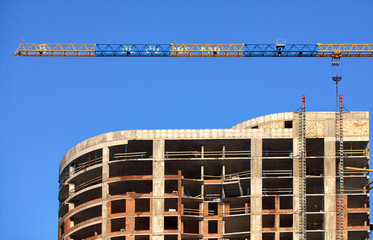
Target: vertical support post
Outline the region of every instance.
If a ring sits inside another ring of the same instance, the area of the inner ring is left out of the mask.
[[[204,166],[203,165],[201,165],[201,179],[204,182]],[[203,188],[202,188],[201,192],[203,192]],[[203,184],[202,184],[203,185]],[[203,186],[202,186],[203,187]]]
[[[224,163],[222,166],[222,179],[221,177],[222,181],[223,182],[224,182],[225,174],[225,172],[226,168]]]
[[[75,208],[75,204],[73,203],[68,203],[68,211],[70,211]]]
[[[95,150],[95,164],[97,164],[97,150]]]
[[[336,119],[332,118],[325,120],[324,125],[324,212],[325,240],[337,240],[337,213],[336,215],[337,208],[336,185],[336,134]]]
[[[109,164],[108,166],[109,160],[109,148],[105,146],[102,150],[102,224],[101,228],[102,230],[102,234],[101,232],[102,239],[106,239],[107,238],[108,230],[107,224],[108,224],[107,218],[108,214],[107,201],[109,190],[108,182],[109,174]]]
[[[73,183],[68,183],[68,186],[69,196],[71,195],[70,192],[74,192],[75,186],[75,184]],[[68,211],[71,211],[75,206],[75,204],[73,203],[68,203]]]
[[[203,200],[205,195],[204,194],[204,167],[205,166],[201,165],[201,171],[200,169],[201,173],[201,178],[202,182],[201,187],[201,196]],[[201,206],[202,209],[200,210],[203,211],[203,203]]]
[[[151,222],[152,240],[164,240],[164,216],[163,218],[164,210],[164,195],[165,181],[164,177],[165,169],[165,162],[164,158],[165,148],[165,139],[154,139],[153,142],[153,156],[154,154],[153,163],[153,189],[152,212],[152,220]]]
[[[222,158],[225,159],[226,150],[226,146],[224,144],[222,147]]]
[[[69,165],[69,177],[73,175],[74,173],[75,175],[75,161],[73,166],[71,165]]]
[[[251,219],[250,223],[251,239],[260,240],[262,239],[262,193],[263,190],[262,185],[262,155],[263,151],[262,147],[263,143],[261,138],[255,138],[251,140],[251,151],[252,155],[251,162],[251,183],[250,181],[251,195],[250,204],[251,214],[250,219]]]

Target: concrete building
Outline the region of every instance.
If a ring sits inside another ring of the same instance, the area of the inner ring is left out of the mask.
[[[190,240],[204,239],[217,240],[225,239],[238,240],[297,240],[300,236],[300,204],[299,135],[300,121],[297,113],[278,113],[264,116],[243,122],[229,129],[132,130],[107,133],[85,140],[68,151],[61,161],[59,171],[60,186],[59,197],[59,240],[101,239],[122,240]],[[344,239],[366,239],[369,232],[369,195],[363,190],[369,179],[365,171],[345,170],[343,195],[344,209],[344,219],[339,216],[339,159],[336,112],[306,112],[305,130],[306,140],[306,236],[308,240],[336,240],[338,233],[337,222],[343,220]],[[343,114],[344,167],[368,168],[369,158],[368,148],[369,132],[369,112],[350,112]]]

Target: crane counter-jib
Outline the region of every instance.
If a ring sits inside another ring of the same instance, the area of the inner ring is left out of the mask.
[[[373,57],[373,44],[278,44],[68,44],[28,43],[21,43],[16,51],[13,55],[24,56],[53,57],[330,57],[334,58],[347,57]]]

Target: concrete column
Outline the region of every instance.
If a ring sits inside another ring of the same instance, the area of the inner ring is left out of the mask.
[[[158,139],[153,141],[153,157],[154,155],[153,164],[153,188],[152,211],[152,219],[151,223],[152,227],[152,240],[163,240],[164,238],[164,189],[165,187],[164,182],[165,164],[164,160],[165,144],[165,139]]]
[[[224,160],[225,157],[226,147],[224,144],[222,147],[222,157]]]
[[[68,187],[69,195],[70,196],[74,194],[75,184],[73,183],[68,183]]]
[[[74,173],[75,175],[75,166],[73,165],[71,166],[70,164],[69,170],[69,174],[71,177]]]
[[[71,211],[75,206],[75,204],[73,203],[68,203],[68,211]]]
[[[201,186],[201,195],[204,200],[204,175],[205,175],[204,171],[204,167],[205,166],[201,165],[201,179],[203,182],[203,184]],[[204,233],[204,229],[203,225],[204,221],[202,220],[203,221],[199,222],[199,233],[203,235]],[[205,215],[205,210],[204,205],[205,204],[201,203],[199,205],[199,209],[203,215],[204,213]]]
[[[262,139],[256,138],[251,140],[251,206],[250,204],[251,212],[251,238],[249,239],[262,240]]]
[[[102,239],[106,239],[108,231],[107,226],[107,218],[108,214],[107,207],[107,200],[109,191],[108,182],[107,183],[109,176],[109,164],[108,166],[109,160],[109,150],[108,146],[103,148],[102,157],[102,207],[102,234],[101,232]]]
[[[201,186],[201,195],[203,199],[204,197],[204,167],[205,166],[201,165],[201,179],[203,182],[203,184]]]
[[[224,179],[226,172],[225,174],[226,170],[225,172],[226,166],[224,165],[226,164],[222,165],[222,179]]]
[[[299,240],[299,216],[300,210],[299,185],[300,184],[299,177],[299,157],[298,159],[299,153],[299,120],[294,119],[293,122],[293,176],[293,240]]]
[[[324,210],[325,214],[324,216],[325,236],[325,240],[335,240],[337,232],[336,231],[336,217],[337,219],[336,210],[336,157],[335,159],[336,151],[336,131],[335,133],[336,126],[335,119],[329,119],[325,120],[324,129],[325,134],[324,143],[324,206]]]
[[[221,206],[221,209],[219,209],[220,207],[220,203],[218,206],[218,215],[220,215],[219,212],[222,212],[222,215],[223,216],[226,214],[224,213],[225,209],[224,201]],[[224,234],[225,232],[225,219],[222,217],[222,218],[219,222],[219,225],[221,221],[222,225],[222,228],[218,228],[223,230],[222,231],[221,234]],[[224,182],[226,171],[225,172],[226,168],[226,166],[224,163],[222,166],[222,183]],[[223,146],[223,159],[225,156],[225,146]],[[222,196],[221,194],[221,199],[223,199],[223,195]],[[223,191],[222,190],[222,195],[223,193]]]
[[[67,184],[68,186],[69,198],[73,193],[74,195],[75,184],[73,183],[69,183]],[[75,206],[75,204],[73,203],[67,203],[68,209],[68,211],[71,211]]]

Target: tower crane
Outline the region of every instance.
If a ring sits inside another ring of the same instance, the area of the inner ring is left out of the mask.
[[[95,44],[29,43],[21,43],[13,55],[20,56],[43,57],[328,57],[332,59],[332,67],[339,67],[341,57],[373,57],[373,44],[325,44],[321,43],[311,44],[287,44],[285,40],[277,40],[275,44],[247,44],[243,43],[235,44],[128,44],[103,44],[99,43]],[[301,181],[299,193],[300,203],[300,208],[299,213],[300,219],[299,240],[306,240],[306,152],[305,148],[306,144],[305,126],[306,122],[305,107],[305,98],[303,98],[301,111],[299,113],[299,146],[302,146],[298,158],[301,167],[299,173]],[[331,78],[336,82],[336,93],[337,107],[336,111],[337,141],[339,141],[340,155],[339,157],[340,165],[339,177],[340,181],[340,189],[344,189],[343,180],[343,174],[344,170],[343,163],[343,101],[338,99],[338,83],[341,79],[341,76],[336,75]],[[338,199],[337,236],[338,240],[344,240],[344,207],[343,192],[341,191]],[[366,185],[367,192],[373,188],[369,186],[373,181]]]

